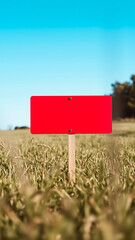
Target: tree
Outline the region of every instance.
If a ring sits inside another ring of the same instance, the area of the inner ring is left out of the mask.
[[[131,76],[132,84],[131,83],[129,91],[128,106],[129,108],[131,113],[131,117],[135,117],[135,75],[133,75]]]
[[[128,82],[120,83],[118,81],[113,84],[112,85],[113,91],[112,95],[113,107],[113,119],[120,118],[126,118],[135,117],[135,75],[132,75],[131,78],[132,83]]]

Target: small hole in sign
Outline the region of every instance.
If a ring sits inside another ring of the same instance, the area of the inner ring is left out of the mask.
[[[68,100],[71,100],[72,98],[73,97],[69,97]]]
[[[72,129],[70,129],[69,132],[72,132]]]

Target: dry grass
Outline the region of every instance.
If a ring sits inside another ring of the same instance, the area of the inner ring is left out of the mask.
[[[134,225],[135,221],[135,123],[114,123],[113,128],[113,134],[109,135],[76,135],[76,182],[74,186],[69,182],[68,175],[68,146],[67,135],[46,135],[34,136],[29,133],[29,130],[7,131],[0,131],[0,239],[39,240],[37,239],[52,240],[118,240],[135,240],[135,229]]]

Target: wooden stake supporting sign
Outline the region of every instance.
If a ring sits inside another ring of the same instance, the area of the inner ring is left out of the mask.
[[[75,181],[75,135],[73,134],[69,134],[68,137],[68,145],[69,149],[68,151],[69,155],[68,158],[69,158],[68,162],[69,170],[69,176],[72,183],[76,182]]]
[[[71,182],[75,182],[75,134],[110,134],[112,131],[112,96],[32,96],[31,99],[31,105],[30,103],[31,109],[31,125],[30,129],[32,134],[68,134],[69,154],[69,175]]]

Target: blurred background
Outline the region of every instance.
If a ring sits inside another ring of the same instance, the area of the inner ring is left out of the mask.
[[[37,1],[25,1],[10,0],[0,2],[0,130],[12,129],[16,126],[30,126],[30,96],[35,95],[113,95],[113,119],[134,118],[135,114],[135,46],[134,48],[135,38],[134,1],[123,2],[122,0],[110,2],[106,1],[96,1],[92,2],[87,0],[81,1],[64,1],[60,0],[56,1],[45,1],[41,0]]]

